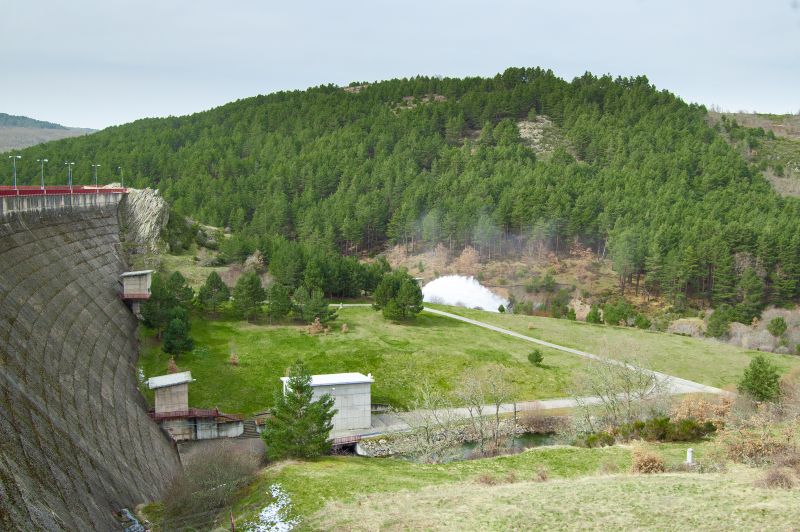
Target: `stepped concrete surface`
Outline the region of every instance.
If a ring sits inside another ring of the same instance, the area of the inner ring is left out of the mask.
[[[146,404],[137,387],[136,368],[138,353],[136,334],[137,320],[118,297],[118,277],[126,268],[120,253],[118,203],[98,199],[85,205],[47,205],[40,211],[27,202],[19,212],[5,211],[0,219],[0,452],[0,530],[112,530],[120,528],[111,512],[159,497],[166,484],[180,468],[179,455],[168,437],[147,415]]]

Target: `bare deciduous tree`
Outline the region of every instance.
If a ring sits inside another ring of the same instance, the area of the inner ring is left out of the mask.
[[[591,431],[603,430],[615,426],[668,412],[668,383],[650,371],[641,368],[630,363],[611,360],[594,363],[576,379],[573,394],[577,404],[578,416]]]

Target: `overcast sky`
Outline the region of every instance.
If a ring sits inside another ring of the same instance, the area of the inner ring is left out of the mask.
[[[321,84],[421,75],[492,75],[510,66],[543,66],[568,80],[587,71],[617,75],[646,75],[656,86],[672,91],[687,100],[728,109],[783,113],[800,111],[800,8],[797,0],[608,0],[548,1],[494,0],[318,1],[102,0],[72,1],[4,0],[0,25],[0,112],[25,115],[73,126],[100,128],[150,116],[182,115],[214,107],[236,99],[286,89],[301,89]]]

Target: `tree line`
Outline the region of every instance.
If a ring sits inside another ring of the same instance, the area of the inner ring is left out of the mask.
[[[431,245],[442,242],[454,251],[471,244],[484,256],[521,250],[533,240],[558,253],[578,244],[613,259],[622,289],[666,296],[674,304],[729,305],[741,321],[758,313],[765,304],[786,304],[800,296],[800,237],[795,229],[800,221],[799,200],[779,197],[757,169],[726,141],[729,125],[710,125],[705,107],[687,104],[668,92],[658,90],[644,77],[616,78],[586,74],[568,82],[541,68],[512,68],[491,78],[410,78],[374,83],[354,94],[330,85],[245,99],[191,116],[141,120],[86,136],[25,149],[23,162],[42,157],[79,161],[77,180],[89,181],[88,170],[81,175],[80,164],[91,162],[124,167],[127,184],[158,187],[178,212],[207,223],[231,227],[236,237],[224,243],[226,256],[239,257],[248,249],[262,247],[287,287],[302,285],[298,257],[317,263],[302,270],[313,278],[319,270],[333,282],[317,287],[334,297],[348,292],[351,263],[334,272],[331,255],[359,256],[391,243]],[[520,136],[516,122],[547,115],[566,140],[549,155],[535,153]],[[53,167],[45,179],[52,183],[64,181]],[[23,169],[22,175],[34,183],[33,169]]]

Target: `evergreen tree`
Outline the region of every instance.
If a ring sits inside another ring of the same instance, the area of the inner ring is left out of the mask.
[[[157,272],[152,275],[150,290],[150,297],[142,303],[140,308],[144,325],[157,330],[157,337],[161,338],[163,330],[169,321],[172,309],[176,304],[175,300],[170,296],[165,279],[161,273]]]
[[[163,348],[165,352],[176,356],[181,353],[193,349],[194,343],[189,334],[189,325],[188,320],[183,309],[179,309],[170,320],[164,333]]]
[[[174,302],[176,304],[188,310],[191,306],[192,301],[194,298],[194,292],[183,275],[180,272],[176,271],[171,273],[167,280],[166,287],[167,291]]]
[[[786,332],[787,328],[787,324],[784,318],[780,316],[774,318],[768,323],[767,328],[770,333],[775,337],[780,337]]]
[[[333,320],[337,317],[336,313],[325,300],[321,291],[317,289],[310,291],[306,286],[301,286],[295,293],[295,299],[299,315],[302,320],[307,323],[311,323],[318,317],[321,323],[326,323]]]
[[[586,317],[586,322],[589,323],[599,324],[603,322],[602,321],[599,307],[596,305],[592,305]]]
[[[373,309],[382,310],[384,318],[395,321],[401,321],[413,318],[423,309],[423,298],[421,290],[416,280],[403,269],[400,269],[385,275],[375,290]]]
[[[729,254],[723,253],[721,258],[718,260],[714,269],[712,289],[712,301],[715,306],[725,303],[732,303],[736,295],[736,284],[735,275],[733,269],[733,259]]]
[[[207,278],[205,282],[198,292],[198,300],[205,309],[215,313],[220,304],[230,300],[230,291],[216,271],[212,271]]]
[[[729,332],[730,326],[734,313],[731,306],[723,303],[714,310],[708,320],[705,336],[716,338],[721,338]]]
[[[233,294],[234,302],[234,307],[241,317],[249,321],[260,313],[261,309],[261,305],[266,296],[259,277],[255,272],[248,272],[241,275],[237,281]]]
[[[311,383],[311,376],[303,364],[298,360],[291,368],[289,378],[285,388],[285,393],[280,392],[276,393],[274,405],[271,411],[271,416],[267,418],[262,436],[266,445],[267,455],[270,460],[278,460],[288,458],[313,458],[328,453],[331,447],[328,437],[332,427],[332,419],[336,412],[333,399],[327,394],[314,401]]]
[[[268,315],[271,320],[279,320],[285,318],[291,310],[292,306],[288,289],[282,285],[277,283],[275,283],[270,286],[268,294]]]
[[[737,317],[742,323],[749,324],[753,318],[759,316],[763,307],[764,284],[753,268],[746,268],[740,278],[738,290],[741,298],[740,302],[737,306]]]
[[[745,370],[741,379],[738,385],[738,390],[749,395],[754,399],[758,401],[773,401],[779,397],[780,393],[780,386],[779,384],[780,376],[776,367],[762,354],[758,354],[751,361],[750,365]]]

